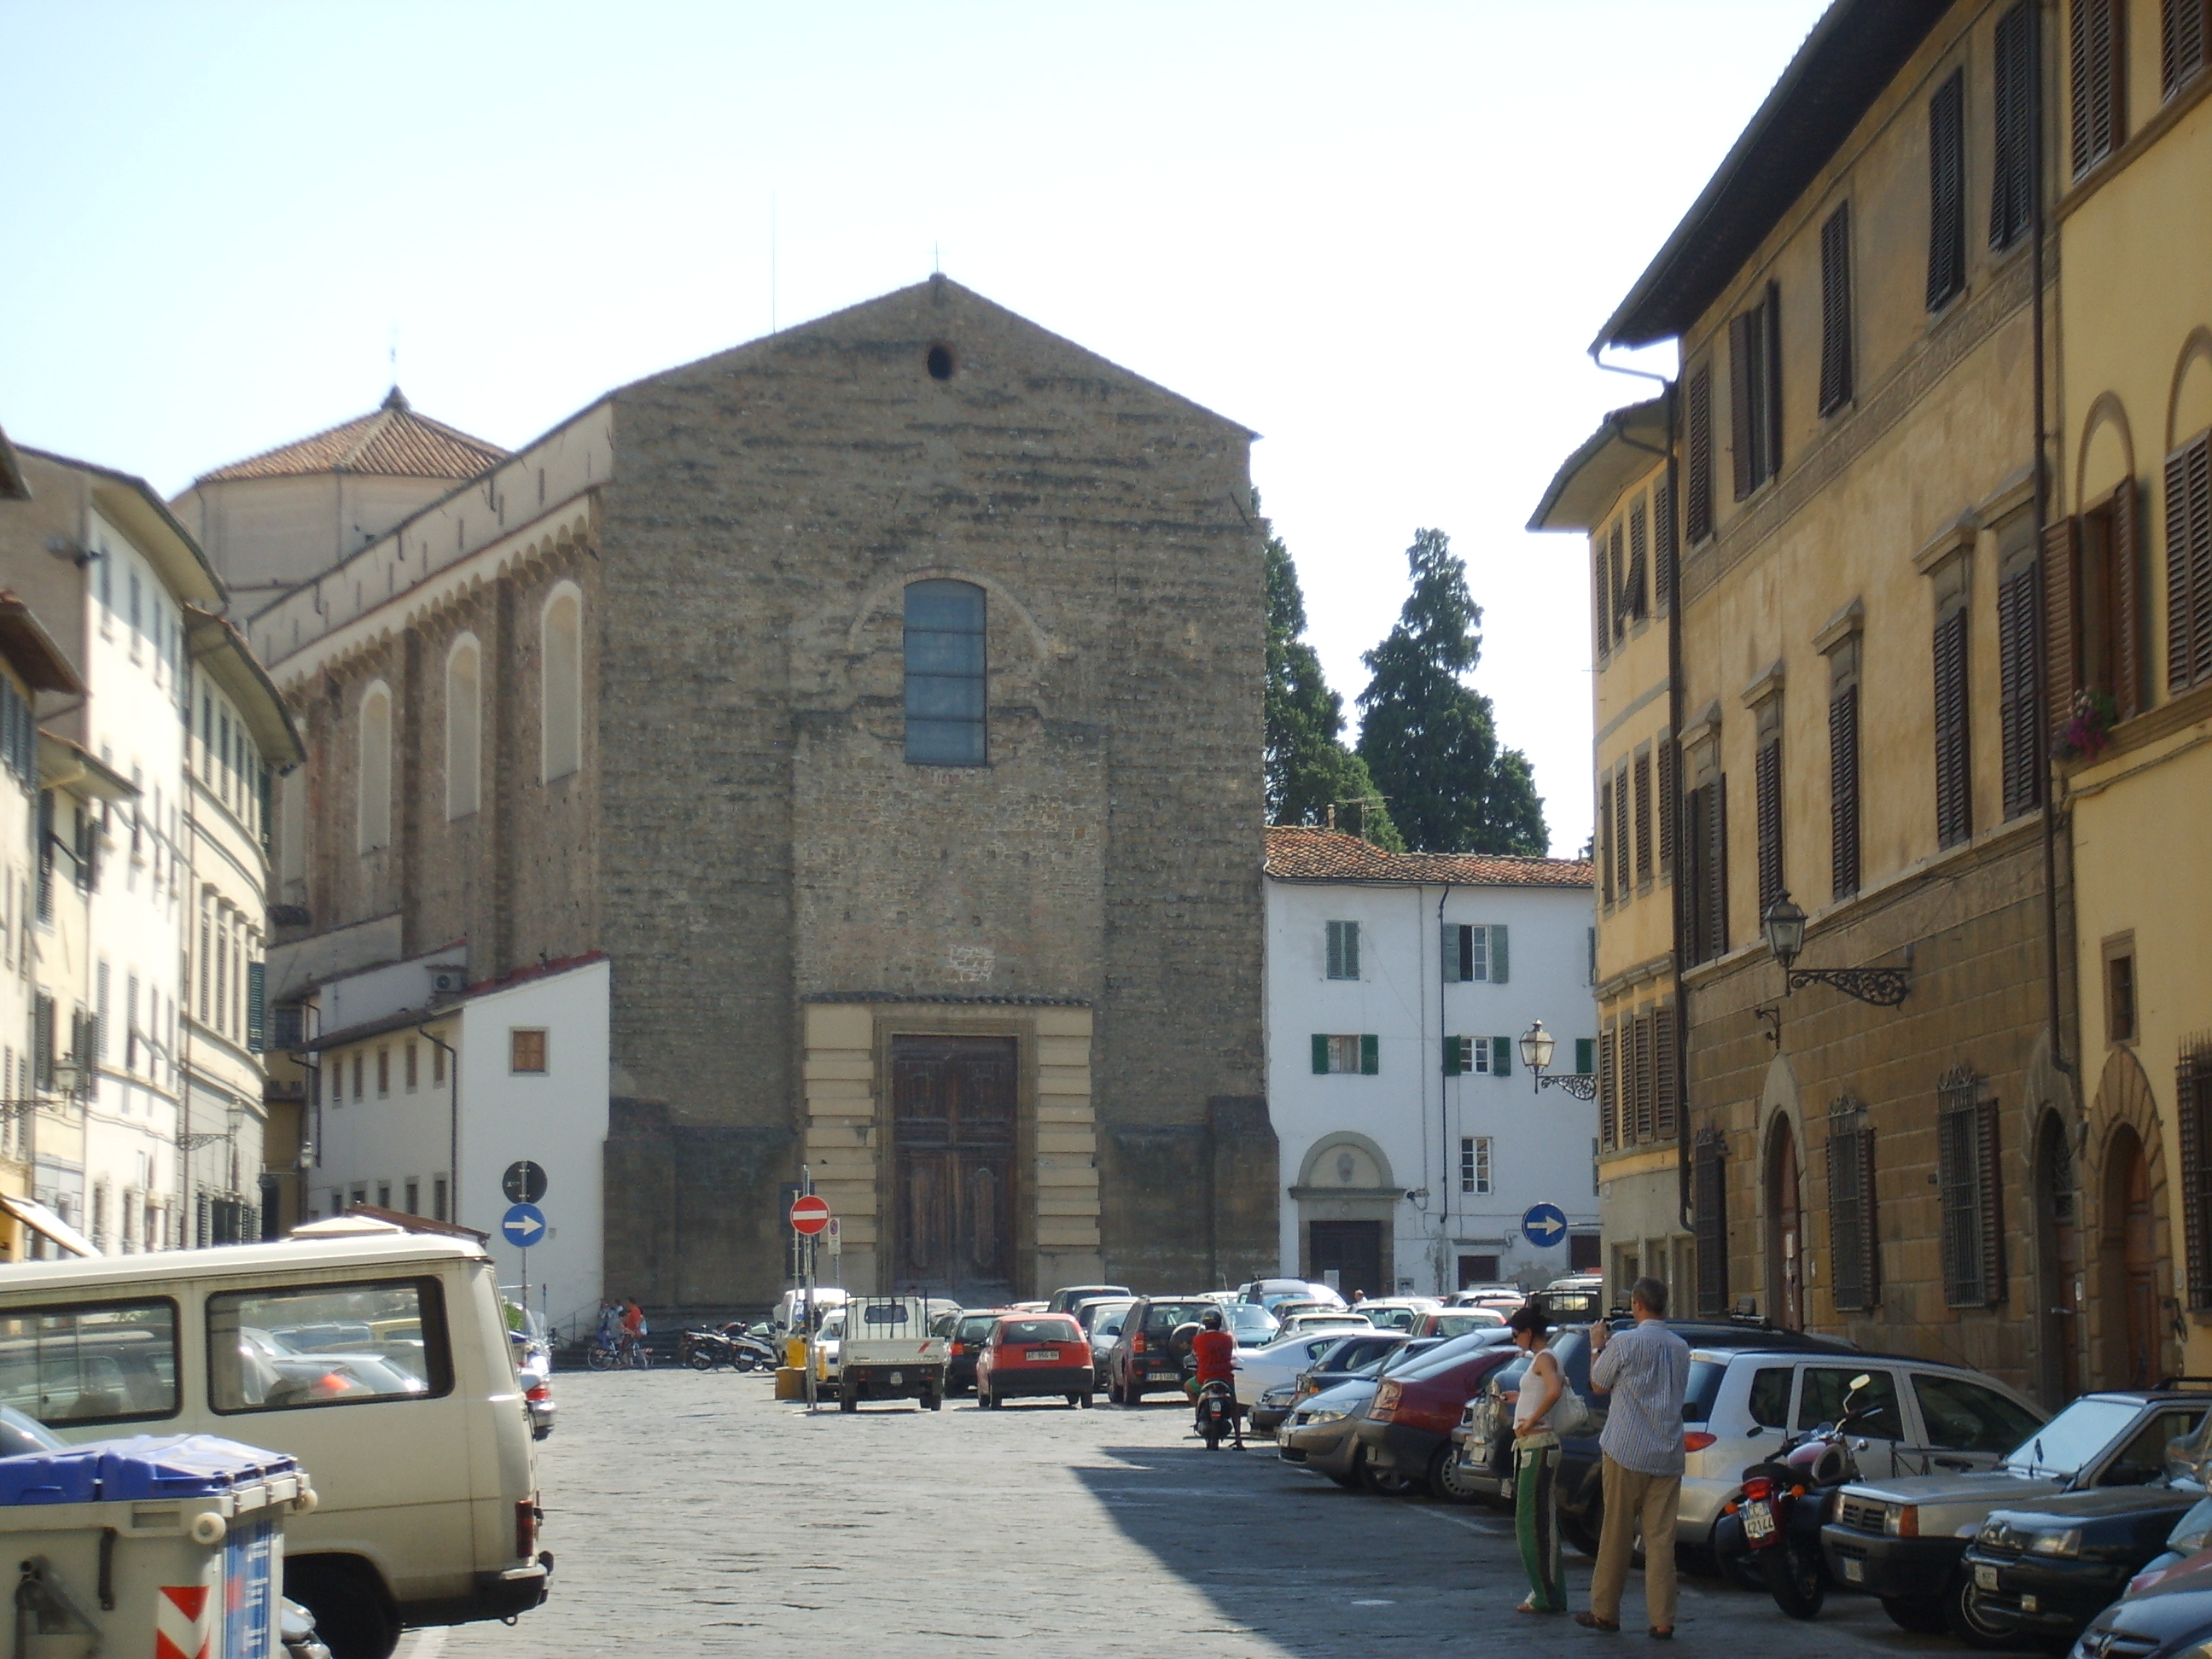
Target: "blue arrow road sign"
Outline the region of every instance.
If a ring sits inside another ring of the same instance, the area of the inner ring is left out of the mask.
[[[1529,1243],[1541,1248],[1551,1248],[1563,1242],[1568,1231],[1567,1219],[1559,1207],[1549,1203],[1539,1203],[1530,1207],[1522,1218],[1522,1231]]]
[[[540,1242],[546,1233],[548,1224],[544,1212],[534,1204],[516,1203],[505,1212],[501,1224],[501,1232],[507,1243],[520,1249],[528,1249]],[[1565,1224],[1561,1220],[1559,1224],[1563,1231]]]

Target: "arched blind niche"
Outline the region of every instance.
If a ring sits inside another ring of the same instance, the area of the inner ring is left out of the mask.
[[[986,595],[981,586],[956,580],[932,579],[910,583],[904,590],[904,653],[905,760],[909,765],[981,766],[988,763],[987,728]]]
[[[544,730],[542,778],[548,783],[580,770],[581,759],[581,602],[579,589],[565,581],[555,589],[544,611],[541,624]]]
[[[358,840],[358,850],[364,854],[387,846],[391,841],[392,695],[385,682],[374,682],[364,695],[361,708]]]
[[[448,656],[446,679],[446,799],[447,819],[458,819],[477,812],[480,804],[481,752],[481,652],[475,637],[465,634],[455,642]]]

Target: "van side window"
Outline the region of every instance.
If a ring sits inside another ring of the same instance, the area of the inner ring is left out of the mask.
[[[1801,1430],[1838,1422],[1843,1415],[1851,1378],[1863,1373],[1870,1377],[1869,1384],[1855,1402],[1854,1431],[1869,1437],[1894,1441],[1902,1440],[1901,1418],[1895,1379],[1892,1372],[1854,1367],[1807,1367],[1804,1371],[1796,1422]]]
[[[253,1412],[422,1399],[448,1395],[454,1382],[441,1285],[434,1279],[266,1288],[210,1295],[207,1305],[210,1407],[217,1413]]]
[[[1787,1425],[1793,1372],[1786,1368],[1763,1368],[1755,1372],[1751,1385],[1748,1407],[1753,1421],[1765,1427],[1783,1428]]]
[[[176,1304],[161,1300],[10,1310],[0,1317],[0,1401],[52,1426],[173,1416],[179,1408]]]

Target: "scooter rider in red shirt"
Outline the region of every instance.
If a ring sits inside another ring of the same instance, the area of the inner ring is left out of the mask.
[[[1192,1339],[1190,1351],[1195,1364],[1194,1383],[1201,1412],[1209,1383],[1219,1383],[1227,1393],[1237,1447],[1242,1450],[1241,1410],[1236,1402],[1233,1361],[1237,1346],[1235,1337],[1224,1328],[1224,1316],[1218,1308],[1210,1308],[1201,1314],[1200,1332]]]

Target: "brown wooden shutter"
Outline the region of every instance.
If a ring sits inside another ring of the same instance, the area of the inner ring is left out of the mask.
[[[1662,1140],[1674,1140],[1680,1132],[1677,1018],[1674,1004],[1662,1004],[1656,1012],[1654,1028],[1655,1134]]]
[[[2191,1310],[2212,1309],[2212,1036],[2198,1035],[2183,1043],[2177,1069],[2179,1205],[2183,1221],[2187,1302]]]
[[[2034,656],[2035,611],[2039,572],[2030,564],[2000,581],[1997,597],[1999,660],[1999,718],[2003,816],[2008,819],[2034,809],[2041,803],[2044,767]]]
[[[1651,880],[1653,874],[1652,807],[1651,798],[1651,761],[1649,752],[1636,755],[1633,764],[1633,784],[1635,878],[1639,887]]]
[[[1650,614],[1647,577],[1648,520],[1646,504],[1639,498],[1631,507],[1627,519],[1628,550],[1624,607],[1630,619],[1641,620]]]
[[[1706,941],[1710,957],[1724,955],[1729,948],[1729,896],[1726,776],[1723,774],[1705,787],[1710,803],[1707,814],[1709,887],[1706,895]]]
[[[1611,778],[1607,777],[1600,783],[1597,830],[1600,844],[1600,867],[1602,902],[1609,906],[1616,901],[1616,850],[1613,839]]]
[[[1989,240],[1993,250],[2008,248],[2029,230],[2033,215],[2033,151],[2032,121],[2033,72],[2032,0],[2020,0],[2000,18],[1996,30],[1994,137]]]
[[[1848,1095],[1835,1102],[1831,1112],[1827,1146],[1832,1298],[1838,1310],[1869,1310],[1879,1304],[1879,1235],[1875,1200],[1874,1138],[1862,1103]]]
[[[1765,301],[1759,310],[1762,341],[1759,391],[1761,447],[1758,459],[1758,473],[1760,482],[1778,477],[1783,463],[1784,428],[1783,392],[1783,365],[1779,285],[1771,280],[1766,286]]]
[[[2141,534],[2142,521],[2136,480],[2131,477],[2118,485],[2110,501],[2109,591],[2112,614],[2111,618],[2112,690],[2118,718],[2125,720],[2142,713],[2144,704],[2143,619]]]
[[[1717,1131],[1708,1130],[1700,1134],[1693,1153],[1692,1206],[1695,1228],[1697,1310],[1700,1314],[1723,1315],[1728,1310],[1728,1246],[1725,1144]]]
[[[1687,495],[1684,535],[1692,546],[1712,536],[1714,526],[1714,483],[1712,471],[1711,381],[1710,364],[1704,364],[1690,376],[1686,393]]]
[[[1625,595],[1625,559],[1622,525],[1616,520],[1610,533],[1607,569],[1607,580],[1611,595],[1613,637],[1616,642],[1625,636],[1628,619]]]
[[[2002,1170],[1999,1114],[1996,1102],[1984,1089],[1974,1109],[1978,1166],[1978,1176],[1980,1203],[1978,1242],[1984,1302],[1991,1306],[2004,1302],[2007,1292],[2002,1196]]]
[[[1926,308],[1938,311],[1965,286],[1965,216],[1964,71],[1956,70],[1932,94],[1929,106],[1929,208]]]
[[[1731,319],[1729,330],[1731,413],[1731,445],[1735,498],[1741,501],[1751,494],[1759,480],[1757,464],[1761,424],[1754,403],[1759,369],[1758,359],[1765,342],[1756,307]]]
[[[1607,1148],[1620,1146],[1619,1083],[1616,1054],[1616,1033],[1610,1024],[1600,1033],[1598,1056],[1599,1078],[1598,1081],[1601,1140]]]
[[[2203,69],[2208,34],[2212,34],[2212,20],[2208,20],[2208,0],[2162,0],[2160,49],[2162,97],[2170,100]]]
[[[1628,769],[1625,765],[1616,773],[1614,786],[1615,839],[1617,847],[1619,892],[1621,902],[1626,902],[1632,890],[1631,871],[1632,840],[1630,791]]]
[[[2073,702],[2082,684],[2081,642],[2080,638],[2081,524],[2078,517],[2056,520],[2045,528],[2042,556],[2047,702],[2046,714],[2052,732],[2061,731],[2071,715]]]
[[[1949,847],[1966,839],[1972,834],[1970,730],[1968,718],[1966,666],[1967,612],[1963,605],[1939,621],[1934,631],[1935,738],[1936,828],[1940,847]]]
[[[1758,907],[1761,919],[1784,889],[1781,749],[1778,737],[1761,744],[1756,754],[1754,779],[1759,896]]]
[[[1830,702],[1832,849],[1832,895],[1837,901],[1857,892],[1860,883],[1860,830],[1858,716],[1858,686],[1854,683],[1836,692]]]
[[[1822,310],[1821,357],[1819,413],[1827,416],[1849,404],[1854,396],[1850,204],[1840,204],[1821,227]]]
[[[1678,749],[1670,734],[1662,734],[1657,743],[1657,803],[1659,869],[1662,880],[1670,879],[1674,869],[1676,829],[1680,805],[1678,797]]]
[[[1603,532],[1599,532],[1591,541],[1593,617],[1596,655],[1601,660],[1609,653],[1612,637],[1611,614],[1611,597],[1607,568],[1607,541]]]
[[[1654,487],[1652,498],[1655,533],[1655,608],[1664,613],[1672,605],[1677,574],[1678,532],[1674,514],[1673,492],[1663,480]]]
[[[1634,1016],[1628,1029],[1632,1038],[1632,1057],[1627,1068],[1633,1090],[1634,1131],[1639,1143],[1654,1138],[1656,1097],[1653,1070],[1654,1052],[1653,1013],[1648,1010]]]
[[[2118,0],[2072,0],[2069,39],[2071,157],[2074,175],[2080,177],[2118,147],[2124,137],[2124,53],[2121,34],[2124,7]]]
[[[2167,550],[2167,629],[2168,690],[2179,692],[2212,676],[2212,433],[2197,438],[2169,456],[2166,464],[2166,513]]]

